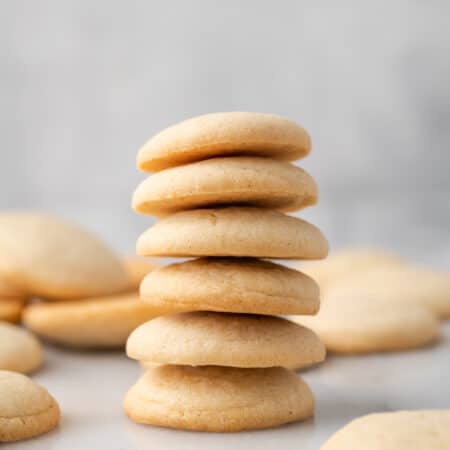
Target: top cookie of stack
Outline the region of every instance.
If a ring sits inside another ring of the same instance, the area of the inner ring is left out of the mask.
[[[136,251],[143,256],[201,257],[197,259],[162,267],[149,274],[141,285],[141,297],[155,306],[155,312],[169,315],[146,323],[133,332],[128,341],[127,352],[131,358],[168,366],[151,369],[127,394],[125,408],[128,415],[138,422],[181,428],[216,431],[232,431],[273,426],[309,417],[313,411],[313,397],[305,383],[291,372],[275,366],[304,367],[324,359],[324,346],[311,331],[281,318],[266,317],[271,314],[315,314],[319,306],[319,291],[315,282],[300,272],[256,258],[321,259],[327,255],[329,245],[320,230],[303,220],[284,214],[317,203],[317,187],[310,175],[288,162],[306,156],[310,150],[310,139],[305,130],[287,119],[275,115],[239,112],[211,114],[191,119],[166,129],[151,139],[138,153],[138,167],[146,171],[159,172],[142,182],[133,195],[133,208],[138,212],[164,217],[139,237]],[[199,393],[193,399],[192,382]],[[191,368],[185,366],[222,366]],[[153,409],[155,397],[159,406]]]

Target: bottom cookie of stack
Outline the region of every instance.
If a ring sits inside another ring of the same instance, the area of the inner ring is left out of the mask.
[[[289,370],[279,367],[252,369],[210,366],[197,367],[170,365],[165,365],[149,369],[135,385],[127,393],[124,404],[127,415],[138,423],[200,431],[221,432],[230,432],[271,427],[312,417],[314,409],[314,398],[309,388],[302,379]]]

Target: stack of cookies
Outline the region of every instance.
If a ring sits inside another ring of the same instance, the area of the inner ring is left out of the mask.
[[[305,221],[285,214],[317,203],[317,190],[314,180],[303,170],[289,163],[306,155],[310,150],[309,136],[302,128],[287,119],[273,115],[252,113],[219,113],[194,118],[168,128],[151,139],[139,152],[138,165],[143,171],[158,172],[142,182],[133,195],[133,206],[136,211],[162,218],[142,235],[136,244],[139,255],[197,258],[159,268],[150,273],[141,284],[141,298],[153,306],[155,314],[163,315],[142,325],[131,334],[127,344],[127,355],[144,363],[148,369],[141,379],[129,390],[125,400],[125,411],[135,422],[185,429],[222,432],[270,427],[307,418],[313,414],[314,398],[307,385],[291,370],[305,367],[323,360],[325,353],[323,344],[311,330],[274,315],[299,314],[315,314],[319,307],[319,289],[314,281],[302,273],[263,259],[320,259],[327,255],[329,245],[319,229]]]

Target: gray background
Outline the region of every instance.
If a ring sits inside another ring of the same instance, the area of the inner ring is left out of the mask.
[[[0,53],[1,57],[0,110],[1,117],[0,208],[43,208],[64,214],[96,230],[119,249],[132,253],[136,237],[151,220],[131,213],[129,205],[132,190],[144,175],[137,172],[134,165],[136,151],[153,133],[177,121],[201,113],[234,110],[262,111],[284,114],[304,125],[311,133],[314,146],[311,156],[300,163],[316,177],[321,188],[321,204],[300,214],[322,227],[334,247],[350,244],[377,244],[391,247],[424,262],[450,267],[450,152],[450,8],[447,1],[388,1],[368,2],[272,1],[60,1],[0,0]]]

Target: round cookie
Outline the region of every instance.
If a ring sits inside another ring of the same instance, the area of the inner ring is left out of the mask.
[[[37,334],[55,343],[76,348],[118,348],[124,346],[128,336],[136,327],[150,319],[155,317],[154,310],[148,303],[140,300],[138,294],[132,293],[106,297],[68,302],[42,303],[37,303],[29,306],[24,310],[23,321],[28,328]]]
[[[310,390],[303,380],[292,372],[283,368],[249,369],[222,367],[158,366],[147,371],[137,383],[127,393],[124,404],[126,414],[135,422],[180,429],[216,432],[232,432],[244,430],[272,427],[295,421],[305,420],[313,415],[314,399]]]
[[[80,227],[50,215],[28,212],[0,213],[0,271],[26,294],[51,299],[72,299],[97,295],[105,295],[127,289],[128,278],[121,261],[112,251],[94,236]]]
[[[282,318],[266,316],[218,313],[214,312],[191,312],[156,318],[140,326],[132,332],[127,342],[127,354],[130,358],[163,364],[202,366],[209,365],[251,368],[273,367],[277,366],[301,368],[323,361],[325,357],[325,347],[312,331]]]
[[[312,177],[302,169],[291,164],[266,158],[246,157],[229,157],[227,158],[215,158],[165,170],[149,177],[140,184],[133,194],[132,205],[135,211],[145,214],[161,216],[184,210],[233,204],[254,206],[285,211],[295,211],[317,203],[317,187]]]
[[[142,256],[187,256],[245,256],[266,258],[303,259],[324,258],[328,252],[328,243],[319,229],[305,221],[276,211],[259,208],[245,207],[232,207],[228,208],[204,209],[178,212],[159,221],[140,236],[137,242],[137,253]]]
[[[407,265],[390,265],[390,266],[374,268],[358,274],[354,277],[348,277],[333,285],[330,289],[330,294],[340,297],[348,295],[371,296],[402,305],[403,308],[408,308],[412,305],[417,304],[423,306],[442,319],[450,318],[450,274]]]
[[[412,304],[408,306],[374,297],[360,297],[356,296],[334,297],[328,295],[323,298],[319,313],[315,317],[290,316],[292,320],[313,330],[323,342],[328,350],[339,353],[362,353],[404,350],[419,347],[435,341],[439,333],[439,324],[433,314],[423,307]]]
[[[324,261],[309,261],[299,263],[297,267],[303,272],[309,275],[319,284],[323,293],[334,284],[347,277],[357,276],[361,273],[373,268],[380,267],[389,267],[396,265],[404,264],[404,260],[398,256],[376,248],[351,248],[330,253],[330,254]]]
[[[403,411],[379,413],[367,415],[354,420],[338,431],[322,445],[321,450],[410,450],[414,449],[421,450],[450,450],[450,410],[416,410],[414,411]]]
[[[280,160],[292,161],[304,157],[309,153],[311,146],[309,135],[303,128],[286,118],[271,114],[244,112],[226,112],[203,115],[186,120],[165,129],[153,137],[140,149],[137,159],[137,167],[144,171],[153,172],[168,168],[213,157],[237,155],[260,156]]]
[[[20,289],[5,278],[4,274],[0,274],[0,299],[21,299],[24,297],[23,293]]]
[[[43,356],[42,348],[40,343],[31,333],[24,329],[14,325],[4,322],[0,322],[0,370],[5,370],[25,373],[29,373],[37,369],[42,364]]]
[[[50,394],[45,389],[34,382],[26,376],[14,372],[4,371],[0,371],[0,442],[8,442],[26,439],[46,433],[58,425],[60,417],[60,412],[58,404]]]
[[[132,290],[136,290],[139,289],[141,283],[145,276],[155,269],[158,265],[155,260],[149,260],[148,258],[132,257],[128,257],[124,259],[125,266],[130,281],[129,285]]]
[[[147,301],[154,307],[157,314],[163,314],[201,310],[275,315],[280,314],[315,314],[319,308],[319,289],[315,281],[298,271],[268,261],[246,258],[199,258],[158,268],[146,276],[141,285],[141,299]]]
[[[23,307],[23,302],[20,300],[4,299],[0,299],[0,321],[4,321],[16,323],[20,320]]]

